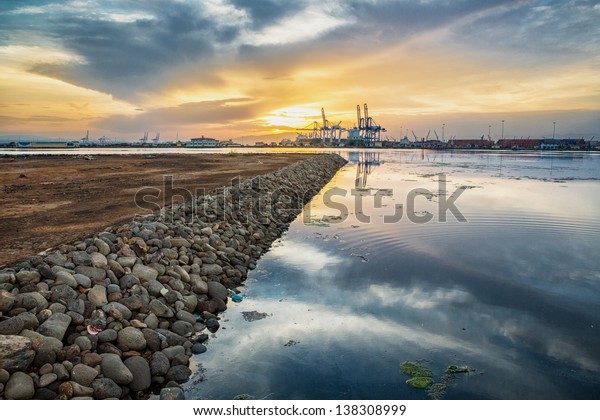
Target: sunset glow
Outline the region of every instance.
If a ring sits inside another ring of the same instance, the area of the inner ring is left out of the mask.
[[[162,132],[165,140],[203,135],[224,138],[292,132],[319,119],[322,106],[331,122],[348,128],[356,123],[356,104],[368,103],[371,115],[395,137],[405,135],[407,128],[420,133],[446,124],[448,136],[478,137],[491,128],[494,138],[500,135],[500,120],[505,119],[507,136],[543,136],[551,133],[554,120],[558,136],[600,137],[600,4],[596,1],[440,1],[304,1],[188,0],[170,1],[88,0],[46,1],[27,0],[0,4],[0,136],[32,135],[77,138],[89,130],[96,137],[135,139],[144,131]]]

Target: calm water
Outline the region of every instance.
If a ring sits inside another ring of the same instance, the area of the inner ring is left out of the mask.
[[[421,361],[431,368],[438,382],[448,364],[467,365],[476,370],[449,381],[444,399],[600,399],[600,205],[600,155],[581,153],[534,153],[383,151],[375,154],[340,151],[350,162],[305,209],[305,221],[301,216],[261,260],[242,289],[247,298],[222,315],[222,329],[208,341],[209,352],[195,357],[195,373],[186,386],[188,399],[229,399],[241,393],[270,399],[428,399],[426,392],[410,388],[398,365],[403,361]],[[467,222],[461,222],[450,212],[440,212],[440,203],[463,191],[454,203]],[[406,216],[413,201],[412,218],[433,217],[428,223],[415,223]],[[246,320],[243,312],[265,313],[264,319]],[[403,219],[389,223],[398,205],[402,205]],[[441,214],[446,214],[447,222],[440,222]],[[363,207],[356,205],[359,196]]]

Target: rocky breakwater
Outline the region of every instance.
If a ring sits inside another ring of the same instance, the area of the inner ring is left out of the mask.
[[[186,382],[191,372],[188,366],[189,356],[207,351],[203,343],[219,328],[218,313],[227,309],[228,289],[235,290],[255,266],[258,259],[287,228],[308,202],[346,161],[334,154],[316,156],[296,163],[276,172],[246,180],[226,188],[217,189],[179,205],[163,208],[158,215],[143,217],[70,244],[60,246],[47,254],[31,257],[16,266],[0,270],[0,399],[109,399],[146,398],[154,390],[160,390],[161,399],[182,399],[184,394],[179,384]]]

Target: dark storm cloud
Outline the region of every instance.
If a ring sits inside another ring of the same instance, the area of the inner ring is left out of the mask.
[[[286,17],[294,14],[304,9],[307,5],[306,1],[270,0],[231,0],[230,3],[239,9],[245,10],[249,15],[252,21],[252,28],[259,30],[276,22]]]
[[[503,50],[515,55],[529,55],[535,59],[545,58],[549,60],[556,60],[558,53],[561,57],[578,55],[583,57],[596,53],[600,42],[600,26],[598,22],[600,15],[600,2],[583,0],[562,2],[558,1],[539,0],[534,2],[523,2],[512,8],[507,9],[493,16],[488,16],[460,29],[456,34],[458,39],[478,47],[492,46],[497,50]]]
[[[164,74],[177,66],[198,62],[213,56],[216,43],[233,41],[238,35],[239,29],[230,25],[222,25],[207,17],[196,3],[182,3],[155,1],[144,2],[124,1],[118,3],[122,12],[140,12],[152,17],[129,21],[113,20],[93,14],[86,15],[71,13],[67,10],[51,8],[59,3],[46,4],[48,13],[42,13],[22,7],[39,5],[20,1],[16,14],[4,13],[10,17],[9,22],[13,29],[27,19],[31,28],[37,25],[39,29],[31,33],[43,31],[46,37],[60,44],[83,59],[83,63],[54,64],[40,63],[31,68],[32,72],[63,80],[72,84],[110,93],[120,98],[129,99],[138,93],[154,89]]]

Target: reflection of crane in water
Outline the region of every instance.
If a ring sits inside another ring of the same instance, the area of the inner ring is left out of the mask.
[[[357,171],[355,181],[355,187],[359,189],[366,189],[368,176],[373,172],[375,168],[381,164],[380,159],[380,152],[360,152],[357,157]]]

